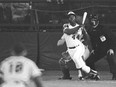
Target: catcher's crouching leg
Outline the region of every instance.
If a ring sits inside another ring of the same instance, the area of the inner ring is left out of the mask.
[[[68,56],[66,56],[66,55],[62,53],[62,57],[63,56],[59,61],[59,64],[62,72],[63,74],[64,75],[60,78],[58,79],[67,79],[71,80],[72,78],[71,76],[70,78],[69,68],[67,64],[71,59],[70,58],[68,59],[67,60]],[[64,57],[64,55],[65,55],[65,56]],[[67,57],[67,58],[66,59],[66,57]]]

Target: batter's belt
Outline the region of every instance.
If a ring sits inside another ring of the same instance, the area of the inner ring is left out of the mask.
[[[80,45],[76,45],[78,46],[68,47],[70,49],[74,49]]]

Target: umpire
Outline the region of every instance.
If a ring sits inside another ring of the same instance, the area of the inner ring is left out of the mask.
[[[110,68],[110,72],[112,73],[112,80],[116,80],[116,46],[115,42],[116,43],[115,39],[116,37],[114,36],[109,28],[103,26],[99,23],[98,16],[96,15],[93,16],[92,14],[91,22],[90,22],[92,26],[92,27],[88,32],[90,36],[92,44],[94,51],[94,52],[86,61],[87,65],[91,67],[93,69],[95,69],[95,64],[94,66],[95,62],[96,62],[105,56],[107,56],[107,60]]]

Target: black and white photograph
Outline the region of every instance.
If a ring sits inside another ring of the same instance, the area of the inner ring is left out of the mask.
[[[116,87],[116,0],[0,0],[0,87]]]

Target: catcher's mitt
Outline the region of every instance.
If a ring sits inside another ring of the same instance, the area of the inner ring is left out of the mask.
[[[62,57],[66,62],[67,60],[67,62],[71,60],[71,58],[68,52],[66,51],[67,52],[62,52]]]

